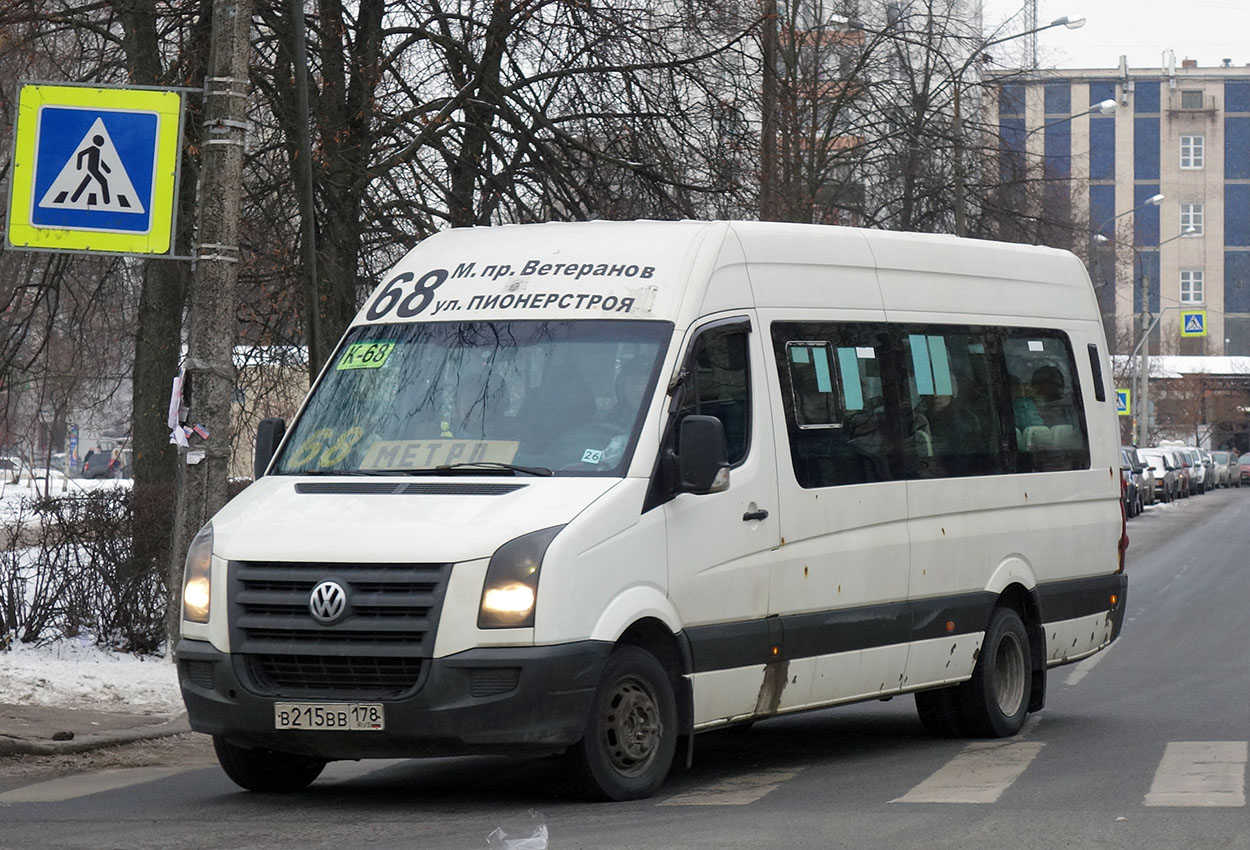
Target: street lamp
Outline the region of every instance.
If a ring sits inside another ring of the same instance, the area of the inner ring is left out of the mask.
[[[1102,231],[1108,226],[1120,218],[1134,213],[1148,206],[1159,206],[1166,197],[1162,194],[1155,194],[1139,205],[1112,216],[1104,221],[1094,231],[1092,240],[1095,244],[1100,241],[1098,237],[1103,235]],[[1095,268],[1098,281],[1095,285],[1100,286],[1104,285],[1101,269],[1101,263],[1097,262],[1097,249],[1091,244],[1091,263]],[[1111,237],[1104,237],[1102,241],[1112,241]]]
[[[1087,21],[1084,15],[1059,17],[1046,24],[1016,33],[988,40],[979,44],[958,68],[933,43],[916,40],[885,30],[875,30],[867,26],[862,20],[852,17],[847,19],[847,27],[926,49],[942,60],[950,74],[953,97],[953,110],[951,126],[953,152],[955,233],[959,236],[967,236],[965,201],[965,178],[963,172],[963,150],[961,104],[962,77],[986,49],[1008,41],[1032,35],[1060,26],[1072,29],[1083,27]]]
[[[1117,108],[1117,102],[1113,99],[1106,99],[1087,110],[1037,126],[1025,134],[1026,139],[1036,133],[1058,124],[1068,122],[1087,115],[1101,114],[1102,115],[1114,113]]]
[[[1134,243],[1127,246],[1134,252],[1136,272],[1134,278],[1135,295],[1140,293],[1141,305],[1140,321],[1141,336],[1130,355],[1130,359],[1140,351],[1140,364],[1137,377],[1138,388],[1136,405],[1140,413],[1134,417],[1137,442],[1137,446],[1144,446],[1148,440],[1149,428],[1149,337],[1154,325],[1151,321],[1148,299],[1148,281],[1141,252]],[[1177,234],[1161,241],[1154,247],[1159,248],[1168,243],[1197,233],[1197,228],[1189,226]],[[1095,237],[1095,242],[1120,244],[1100,232]],[[1159,316],[1153,320],[1156,324],[1166,310],[1161,308]]]

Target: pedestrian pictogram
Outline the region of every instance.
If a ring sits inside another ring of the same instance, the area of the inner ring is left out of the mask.
[[[1127,416],[1132,415],[1131,398],[1131,389],[1120,389],[1116,388],[1116,411],[1119,416]]]
[[[1194,310],[1190,311],[1182,311],[1181,316],[1181,337],[1199,337],[1207,335],[1206,324],[1206,311],[1202,310]]]
[[[110,137],[102,118],[97,118],[80,144],[77,151],[65,165],[44,196],[37,204],[38,208],[110,211],[137,214],[145,213],[144,206],[133,185]]]
[[[20,91],[8,234],[13,247],[156,254],[169,252],[172,239],[173,202],[180,137],[181,97],[177,93],[147,89],[110,89],[70,86],[24,85]]]

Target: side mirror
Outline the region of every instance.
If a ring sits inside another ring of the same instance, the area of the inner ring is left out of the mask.
[[[285,420],[280,417],[270,417],[263,420],[258,426],[255,447],[253,469],[255,481],[264,475],[266,470],[285,434],[286,428]]]
[[[729,485],[729,465],[724,425],[717,417],[701,415],[688,415],[681,421],[678,444],[678,492],[701,494],[725,491]]]

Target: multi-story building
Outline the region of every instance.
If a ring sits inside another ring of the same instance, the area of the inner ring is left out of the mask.
[[[1040,71],[1001,79],[997,121],[1005,143],[1047,186],[1037,199],[1042,219],[1068,231],[1069,247],[1090,259],[1091,275],[1098,290],[1112,345],[1121,354],[1130,353],[1140,340],[1142,315],[1155,324],[1150,345],[1155,354],[1204,355],[1250,355],[1250,66],[1201,68],[1192,59],[1154,69],[1079,69]],[[1182,336],[1180,320],[1184,312],[1205,310],[1205,336]],[[1108,99],[1118,106],[1110,115],[1089,111]]]

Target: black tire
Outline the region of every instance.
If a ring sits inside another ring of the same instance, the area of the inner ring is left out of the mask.
[[[214,735],[213,739],[217,757],[222,768],[230,779],[246,790],[260,792],[292,792],[304,789],[318,777],[326,765],[326,761],[307,756],[262,749],[248,749],[229,743],[223,736]]]
[[[922,726],[927,733],[935,737],[946,738],[957,737],[963,734],[961,723],[961,713],[958,696],[959,690],[956,686],[917,692],[915,696],[916,709]]]
[[[1001,738],[1013,736],[1021,729],[1027,716],[1031,690],[1032,669],[1029,635],[1020,616],[1013,608],[999,606],[992,614],[971,680],[960,686],[961,708],[961,724],[965,734],[974,737]]]
[[[569,752],[572,770],[587,794],[594,799],[619,801],[649,797],[662,785],[672,766],[679,732],[677,707],[671,680],[664,668],[652,654],[638,647],[621,645],[609,656],[595,694],[583,737]]]

